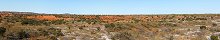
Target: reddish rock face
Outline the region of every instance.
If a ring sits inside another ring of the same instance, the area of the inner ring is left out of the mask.
[[[58,20],[58,18],[54,16],[28,16],[25,18],[31,19],[44,20]]]
[[[133,20],[131,19],[135,16],[99,16],[99,18],[100,20],[108,23],[112,23],[120,20],[125,20],[126,21]]]
[[[7,13],[0,13],[0,17],[11,16],[13,16],[13,14]]]
[[[89,19],[96,19],[96,16],[82,16],[82,18]]]
[[[116,16],[99,16],[100,20],[104,21],[105,22],[109,22],[110,23],[118,19],[116,19]]]

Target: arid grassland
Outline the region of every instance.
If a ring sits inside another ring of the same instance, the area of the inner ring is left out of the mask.
[[[159,15],[84,15],[64,14],[43,14],[28,12],[9,12],[3,11],[5,12],[0,12],[0,40],[219,40],[220,32],[220,14],[179,14]]]

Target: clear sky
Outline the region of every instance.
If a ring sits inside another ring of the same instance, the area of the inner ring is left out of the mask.
[[[220,13],[220,0],[0,0],[0,11],[13,11],[30,12],[47,13],[66,13],[83,14],[164,14],[171,13],[169,14],[180,13]]]

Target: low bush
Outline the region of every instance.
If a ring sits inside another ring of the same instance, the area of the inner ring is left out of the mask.
[[[2,27],[0,27],[0,36],[4,36],[2,35],[6,32],[6,28]]]
[[[6,36],[8,40],[20,40],[32,37],[30,36],[30,32],[28,32],[28,30],[22,30],[20,31],[7,34],[7,36]]]
[[[36,20],[35,20],[28,19],[30,20],[24,20],[20,23],[23,25],[40,25],[44,22]]]
[[[107,28],[112,28],[116,26],[112,23],[110,24],[105,24],[104,26]]]
[[[216,36],[212,35],[211,37],[210,35],[211,40],[219,40],[218,37],[219,36]]]
[[[114,35],[111,39],[116,40],[135,40],[134,37],[135,36],[131,36],[133,35],[127,32],[122,32],[122,33]]]

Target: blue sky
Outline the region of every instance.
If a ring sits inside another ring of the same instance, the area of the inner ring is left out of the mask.
[[[170,14],[189,13],[220,13],[220,0],[0,0],[0,11],[13,11],[30,12],[47,13],[66,13],[83,14],[168,14],[166,13]]]

